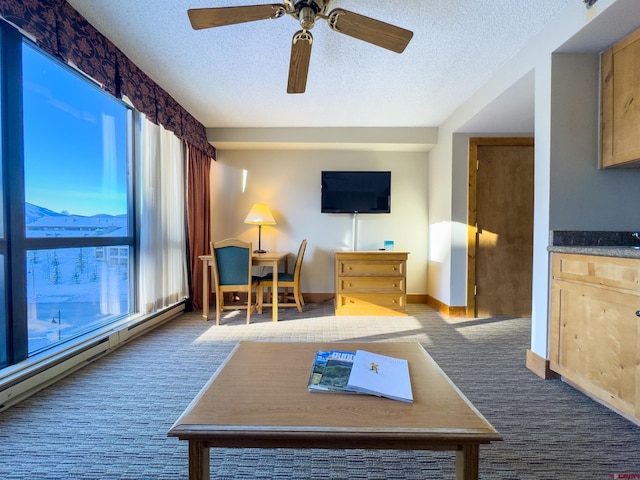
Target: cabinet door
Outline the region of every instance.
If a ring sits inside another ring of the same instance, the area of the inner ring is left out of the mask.
[[[636,311],[640,309],[640,297],[636,294],[622,292],[601,287],[581,284],[554,279],[552,297],[552,317],[551,328],[558,330],[550,332],[550,342],[557,341],[557,354],[550,353],[550,359],[555,366],[555,370],[567,379],[600,398],[621,412],[632,416],[636,415],[635,406],[637,398],[637,366],[640,359],[638,341],[640,319],[636,315]]]
[[[640,165],[640,136],[638,130],[640,123],[640,59],[640,29],[602,53],[601,59],[601,166]]]

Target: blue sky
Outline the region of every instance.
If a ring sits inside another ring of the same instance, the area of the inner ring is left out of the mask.
[[[25,194],[27,202],[55,211],[78,215],[111,214],[125,214],[127,210],[126,188],[127,184],[127,147],[126,143],[127,109],[122,104],[101,91],[87,80],[25,44],[23,50],[25,173]]]

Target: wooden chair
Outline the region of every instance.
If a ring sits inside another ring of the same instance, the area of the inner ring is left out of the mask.
[[[291,307],[296,306],[301,313],[304,302],[300,288],[300,276],[303,258],[308,240],[304,239],[299,248],[293,272],[291,273],[286,272],[278,274],[278,288],[284,288],[285,292],[283,296],[283,302],[278,304],[279,307]],[[270,273],[261,278],[261,290],[266,287],[268,290],[268,297],[270,297],[273,286],[273,274]],[[287,288],[292,288],[293,292],[291,295],[287,294]],[[285,303],[286,300],[292,300],[296,303]],[[272,303],[263,303],[263,305],[272,306]],[[273,292],[273,294],[278,294],[278,292]]]
[[[252,275],[252,244],[235,239],[226,239],[218,242],[214,242],[212,246],[214,287],[216,296],[216,325],[220,325],[220,315],[223,310],[243,309],[247,310],[246,324],[250,324],[250,315],[253,310],[262,313],[263,290],[260,286],[260,278]],[[247,292],[247,305],[224,305],[224,296],[225,292]],[[252,294],[255,290],[256,294],[256,303],[253,303]]]

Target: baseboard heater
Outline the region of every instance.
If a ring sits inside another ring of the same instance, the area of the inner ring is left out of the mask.
[[[180,303],[165,310],[151,315],[139,318],[135,322],[127,321],[98,334],[92,338],[41,360],[26,360],[26,364],[9,367],[3,370],[10,371],[0,379],[0,411],[4,410],[52,384],[103,356],[136,337],[180,315],[184,310],[184,303]]]

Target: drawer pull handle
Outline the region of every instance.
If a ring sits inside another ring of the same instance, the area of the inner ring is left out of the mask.
[[[636,316],[640,317],[640,310],[639,310],[637,311],[636,312]]]

